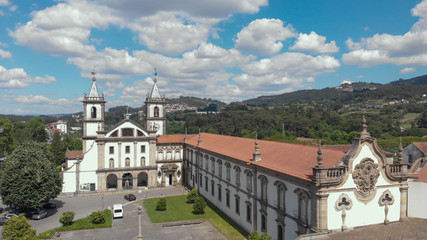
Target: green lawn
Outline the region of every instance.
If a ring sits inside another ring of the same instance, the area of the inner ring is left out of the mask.
[[[189,220],[198,219],[207,219],[219,229],[230,239],[244,239],[247,234],[244,230],[240,229],[237,224],[236,224],[217,209],[209,204],[208,205],[205,210],[205,214],[201,215],[197,215],[192,213],[193,209],[193,204],[186,204],[186,194],[181,196],[165,197],[167,201],[167,211],[155,211],[156,204],[160,198],[147,199],[143,200],[143,204],[150,218],[153,223],[169,222]]]
[[[85,218],[79,219],[73,222],[73,224],[68,226],[64,226],[52,229],[44,232],[38,235],[37,236],[38,239],[51,239],[55,232],[68,231],[87,229],[100,228],[112,227],[112,214],[110,210],[104,210],[104,213],[106,217],[106,222],[102,224],[93,224],[90,220],[89,216]]]
[[[405,114],[402,120],[400,120],[401,126],[407,129],[411,128],[411,122],[413,121],[420,116],[420,113],[407,113],[409,114]]]

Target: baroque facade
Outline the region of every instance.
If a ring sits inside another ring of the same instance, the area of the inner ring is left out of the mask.
[[[406,220],[408,188],[408,165],[403,161],[401,147],[399,153],[399,161],[395,164],[392,158],[387,158],[367,130],[366,122],[363,117],[361,131],[350,147],[340,148],[292,144],[203,133],[192,135],[166,135],[165,97],[161,96],[155,80],[152,90],[146,99],[146,128],[129,119],[129,115],[109,130],[104,130],[104,120],[105,102],[103,95],[98,95],[95,78],[90,93],[83,101],[84,111],[83,159],[68,160],[68,170],[64,172],[64,192],[103,191],[118,191],[148,187],[163,187],[179,185],[197,189],[201,195],[223,212],[246,231],[251,232],[255,230],[268,232],[274,239],[295,239],[299,234],[316,233],[321,234],[336,230],[341,231],[361,226]]]

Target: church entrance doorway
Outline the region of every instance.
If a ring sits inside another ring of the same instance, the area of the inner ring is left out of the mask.
[[[143,172],[142,172],[138,174],[138,178],[136,179],[138,179],[137,184],[138,187],[146,187],[148,183],[146,182],[148,182],[148,178],[147,173]]]
[[[114,174],[110,174],[107,176],[106,187],[107,189],[111,189],[112,188],[116,189],[117,187],[117,176]]]
[[[173,178],[172,174],[169,174],[169,180],[168,178],[169,182],[169,185],[172,185],[173,181],[173,179],[171,178]]]
[[[124,190],[128,189],[132,189],[133,185],[133,178],[132,174],[128,173],[125,173],[122,178],[122,186]]]

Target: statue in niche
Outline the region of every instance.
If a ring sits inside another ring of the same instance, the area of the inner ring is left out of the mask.
[[[342,221],[342,231],[345,231],[347,228],[345,224],[346,214],[346,210],[350,210],[351,209],[353,204],[351,199],[345,194],[341,194],[335,204],[335,210],[337,211],[341,211]]]
[[[394,202],[394,198],[389,190],[386,190],[381,196],[379,200],[379,204],[380,206],[384,206],[385,216],[384,224],[387,225],[389,222],[388,218],[389,206],[393,204]]]
[[[375,190],[375,186],[379,176],[378,164],[377,164],[371,159],[365,159],[355,166],[352,176],[355,183],[356,184],[357,192],[363,196],[368,196]]]

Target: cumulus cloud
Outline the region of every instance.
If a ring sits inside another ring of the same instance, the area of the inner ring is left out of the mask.
[[[254,61],[242,67],[244,73],[232,79],[242,88],[249,88],[253,89],[261,87],[271,87],[275,85],[281,85],[285,88],[294,87],[301,87],[305,83],[314,81],[314,77],[320,74],[328,72],[332,72],[339,68],[340,64],[338,60],[330,56],[324,55],[314,57],[306,54],[300,53],[287,52],[271,58],[262,59],[258,61]]]
[[[8,51],[7,51],[0,49],[0,59],[12,58],[12,54]]]
[[[327,54],[328,53],[335,53],[339,51],[339,49],[336,45],[335,41],[331,41],[330,43],[326,43],[326,37],[318,35],[318,34],[313,31],[309,34],[300,33],[294,46],[290,47],[291,50],[304,51],[315,53]]]
[[[117,9],[122,15],[135,18],[150,15],[160,11],[183,12],[193,16],[207,18],[226,18],[235,13],[255,13],[259,11],[260,7],[269,5],[267,0],[219,0],[215,1],[205,0],[183,0],[179,1],[173,0],[164,0],[160,1],[144,0],[139,1],[129,0],[123,0],[119,1],[113,0],[98,0],[99,3],[110,7],[113,9]]]
[[[55,82],[56,80],[55,78],[51,76],[39,77],[32,78],[21,68],[17,68],[7,69],[1,66],[0,67],[0,88],[24,88],[29,86],[29,83],[46,83]]]
[[[11,3],[7,0],[0,0],[0,6],[6,6],[10,4]]]
[[[343,55],[342,59],[345,64],[356,65],[367,67],[380,64],[411,65],[427,65],[427,40],[427,26],[426,22],[427,10],[427,1],[423,1],[412,9],[412,16],[419,16],[419,20],[413,25],[411,30],[402,35],[378,34],[368,38],[362,38],[359,42],[355,42],[351,39],[346,40],[347,47],[352,51]]]
[[[236,43],[235,47],[239,50],[243,50],[251,52],[262,55],[270,55],[278,53],[282,49],[283,45],[282,41],[288,38],[296,36],[294,29],[289,25],[284,28],[284,22],[279,19],[267,19],[258,19],[253,21],[246,27],[241,30],[237,35]]]
[[[21,26],[18,26],[16,30],[9,33],[15,40],[17,44],[26,46],[35,51],[45,53],[56,56],[89,56],[95,52],[95,47],[87,44],[91,28],[106,28],[109,24],[121,22],[120,20],[112,15],[112,10],[106,7],[100,6],[96,6],[91,3],[84,1],[71,1],[68,3],[61,3],[51,7],[33,13],[32,20]]]
[[[400,70],[400,74],[404,74],[414,72],[416,71],[416,68],[412,67],[406,67],[408,68],[404,68]]]
[[[30,95],[28,96],[18,96],[16,97],[16,101],[20,103],[49,103],[51,100],[48,98],[40,95],[32,96],[34,95]]]
[[[161,53],[173,55],[176,55],[186,50],[193,49],[203,42],[207,40],[210,26],[202,23],[187,23],[187,20],[174,13],[166,12],[158,12],[160,13],[150,16],[141,18],[137,21],[129,25],[131,29],[137,32],[141,42],[151,50]]]

